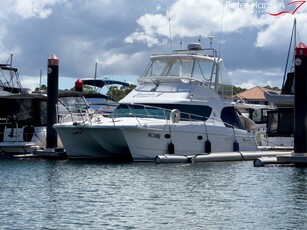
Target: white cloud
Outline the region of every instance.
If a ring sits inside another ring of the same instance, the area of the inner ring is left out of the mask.
[[[164,11],[164,15],[160,14],[146,14],[140,17],[137,21],[138,27],[137,31],[130,34],[125,40],[127,43],[140,42],[145,42],[150,47],[154,45],[165,45],[165,38],[169,38],[170,34],[170,28],[173,37],[198,37],[199,35],[206,36],[217,33],[220,33],[221,29],[227,33],[236,32],[245,27],[258,26],[259,22],[258,18],[254,13],[254,9],[249,7],[248,8],[234,7],[223,5],[224,1],[191,0],[187,1],[183,0],[179,0],[170,6],[168,14]]]
[[[285,4],[285,10],[290,10],[292,6],[288,6],[289,1],[271,0],[213,0],[154,0],[150,1],[128,0],[92,0],[88,1],[76,0],[14,0],[3,0],[1,3],[0,16],[2,23],[0,27],[0,63],[6,61],[12,52],[14,56],[14,65],[19,68],[21,75],[28,77],[23,78],[24,85],[32,77],[37,82],[39,70],[43,68],[45,72],[47,58],[54,52],[60,59],[60,75],[74,80],[78,77],[90,77],[94,75],[95,62],[99,61],[99,75],[123,76],[130,75],[137,76],[141,74],[145,67],[151,54],[169,52],[170,27],[172,36],[172,44],[175,49],[184,48],[187,43],[197,41],[199,36],[205,38],[209,35],[215,36],[212,47],[219,48],[227,69],[231,70],[233,83],[239,85],[245,84],[281,86],[285,57],[288,48],[294,16],[297,18],[298,30],[300,41],[307,41],[307,35],[307,4],[303,5],[294,15],[287,14],[276,17],[271,16],[267,12],[277,12],[282,9],[279,5],[269,9],[261,5],[253,6],[252,3],[276,3],[281,2]],[[203,45],[208,47],[208,41],[204,39]],[[273,75],[274,71],[279,72],[281,76]],[[245,3],[244,7],[235,3]],[[183,46],[179,44],[182,38]]]
[[[248,89],[257,86],[265,86],[269,85],[271,87],[277,87],[281,88],[282,87],[283,77],[284,74],[281,69],[278,68],[274,69],[269,68],[269,69],[254,70],[250,69],[236,69],[232,71],[229,72],[230,77],[232,80],[232,84],[239,87]]]
[[[147,61],[149,61],[149,57],[146,53],[142,52],[137,52],[131,55],[129,54],[119,54],[113,51],[108,51],[110,52],[106,52],[99,56],[99,63],[101,63],[103,75],[121,75],[119,74],[128,75],[141,75]],[[139,72],[136,72],[135,69],[139,69]],[[145,59],[145,64],[144,62]]]
[[[256,47],[265,47],[268,49],[275,49],[279,47],[285,46],[285,44],[289,45],[294,20],[296,17],[297,23],[297,35],[298,35],[296,43],[302,41],[306,41],[307,37],[307,26],[305,22],[307,19],[307,14],[306,13],[302,14],[295,14],[295,18],[293,15],[287,14],[278,17],[274,17],[270,18],[270,24],[266,27],[259,31],[257,37],[255,44]]]
[[[51,6],[60,3],[64,2],[66,0],[16,0],[14,5],[13,6],[12,10],[23,18],[26,19],[34,17],[36,17],[44,19],[50,16],[53,12]]]

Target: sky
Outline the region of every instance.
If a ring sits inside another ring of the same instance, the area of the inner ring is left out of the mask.
[[[169,53],[176,49],[184,48],[190,43],[201,41],[203,47],[210,47],[208,36],[213,36],[212,47],[216,48],[223,59],[233,85],[247,89],[257,86],[281,87],[284,73],[294,19],[297,19],[297,42],[307,42],[307,5],[306,1],[250,0],[139,0],[2,0],[0,12],[0,63],[6,63],[13,53],[13,66],[18,68],[22,86],[33,90],[41,84],[47,84],[47,67],[48,59],[53,53],[60,59],[59,74],[59,89],[71,89],[77,79],[93,78],[95,73],[95,66],[97,62],[97,79],[103,79],[120,80],[135,84],[137,77],[142,74],[152,54],[159,53]],[[283,11],[287,11],[278,15],[273,15]]]

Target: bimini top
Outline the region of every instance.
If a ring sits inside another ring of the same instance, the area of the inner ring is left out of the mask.
[[[232,88],[230,80],[221,58],[217,57],[216,50],[211,48],[209,49],[202,49],[199,43],[187,46],[190,49],[184,50],[178,50],[171,54],[160,54],[151,56],[150,62],[146,68],[144,74],[140,76],[138,80],[139,84],[145,84],[151,82],[159,83],[166,82],[172,82],[203,85],[209,87],[219,94],[223,98],[232,98]],[[209,52],[212,54],[205,54]]]

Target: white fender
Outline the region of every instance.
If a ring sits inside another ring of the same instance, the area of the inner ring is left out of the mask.
[[[178,123],[180,120],[180,111],[177,109],[173,109],[170,114],[170,119],[172,123]]]

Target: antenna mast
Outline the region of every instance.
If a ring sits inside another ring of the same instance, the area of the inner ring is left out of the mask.
[[[96,61],[95,66],[95,70],[94,77],[95,81],[97,77],[97,65],[98,65]]]
[[[210,49],[212,49],[212,45],[214,36],[210,35],[209,34],[208,38],[210,41]]]
[[[40,77],[39,84],[39,88],[40,90],[42,83],[41,85],[42,79],[42,71],[44,70],[40,69]]]
[[[169,35],[170,43],[171,53],[173,51],[172,44],[172,38],[171,23],[171,19],[170,14],[168,9],[167,12],[169,24]]]
[[[219,41],[220,39],[219,43],[218,54],[220,57],[221,51],[222,36],[223,26],[224,14],[225,2],[225,0],[223,4],[222,15],[221,21],[220,32],[220,36]]]

